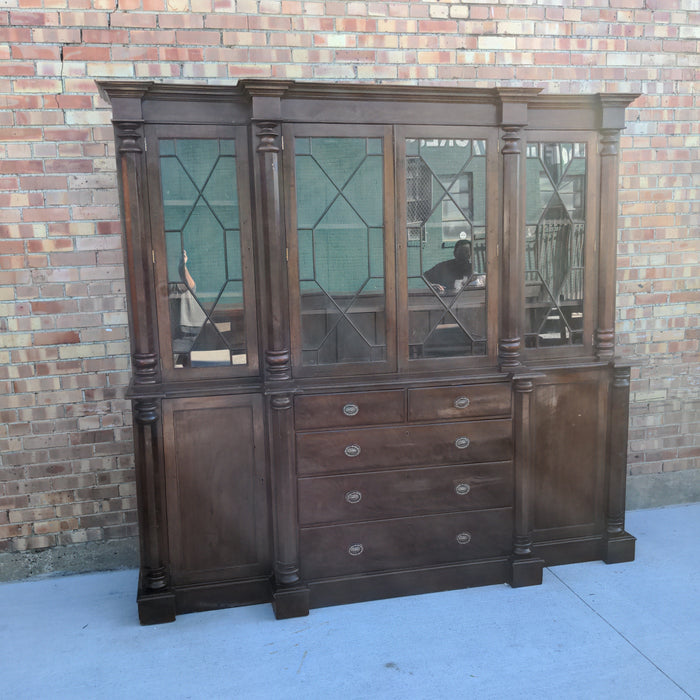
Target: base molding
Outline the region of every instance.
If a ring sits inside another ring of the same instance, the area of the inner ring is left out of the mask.
[[[381,599],[437,592],[504,583],[510,581],[510,563],[507,557],[449,565],[409,570],[401,570],[319,580],[309,581],[311,607],[316,608]]]

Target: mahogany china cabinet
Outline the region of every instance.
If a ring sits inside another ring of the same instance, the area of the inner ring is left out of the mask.
[[[100,84],[113,109],[128,283],[133,376],[128,395],[133,403],[141,551],[138,603],[142,624],[170,621],[179,613],[270,601],[278,618],[306,615],[310,607],[506,582],[516,587],[541,583],[543,566],[597,559],[610,563],[634,559],[634,538],[624,530],[629,368],[615,361],[614,348],[618,144],[631,94],[548,95],[535,88],[470,89],[247,80],[230,87],[117,81]]]

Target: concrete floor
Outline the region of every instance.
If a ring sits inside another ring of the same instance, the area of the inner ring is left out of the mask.
[[[627,529],[638,538],[636,562],[609,566],[596,562],[546,569],[543,586],[515,590],[503,585],[312,610],[310,617],[277,622],[267,605],[179,616],[174,624],[139,627],[135,602],[136,571],[122,571],[0,584],[0,697],[14,700],[135,698],[139,697],[277,699],[427,699],[476,698],[638,699],[669,700],[700,696],[700,504],[628,512]]]

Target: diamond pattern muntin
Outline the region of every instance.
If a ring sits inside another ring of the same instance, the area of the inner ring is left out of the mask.
[[[191,344],[190,350],[224,350],[245,352],[245,348],[232,348],[233,334],[230,324],[218,324],[214,322],[214,313],[229,304],[243,306],[242,274],[236,170],[235,163],[235,141],[226,139],[181,139],[160,141],[161,177],[164,207],[164,218],[169,281],[182,287],[179,269],[182,250],[188,250],[188,269],[196,284],[193,297],[206,315],[205,321]],[[245,337],[241,327],[238,338]],[[174,339],[179,331],[173,327]]]
[[[472,320],[463,315],[469,292],[463,290],[456,294],[440,295],[422,274],[438,262],[451,254],[451,248],[441,248],[439,261],[433,250],[431,259],[426,258],[425,245],[429,241],[457,240],[463,231],[471,240],[473,208],[485,213],[485,141],[457,140],[408,140],[406,145],[408,160],[419,161],[430,174],[430,211],[422,214],[423,235],[409,234],[408,257],[410,334],[411,356],[454,356],[485,353],[485,339],[471,327]],[[421,168],[412,166],[413,178],[420,174]],[[435,300],[429,304],[430,312],[425,311],[426,297]],[[411,240],[420,241],[420,245],[413,244]],[[464,188],[468,181],[470,189]],[[415,203],[411,209],[417,210]]]
[[[297,138],[294,143],[299,146],[295,159],[297,191],[297,215],[300,281],[302,288],[302,316],[303,362],[319,364],[354,361],[370,361],[373,347],[377,344],[376,333],[366,333],[352,318],[352,307],[357,304],[363,293],[383,291],[383,166],[381,139],[345,138]],[[347,349],[340,352],[341,338],[346,341]]]
[[[544,342],[551,345],[582,343],[583,249],[585,234],[586,145],[582,143],[530,143],[527,148],[528,194],[527,220],[529,233],[526,242],[526,277],[529,284],[539,283],[539,303],[531,306],[528,318],[528,335],[535,343]],[[548,332],[548,326],[553,326],[553,319],[557,319],[559,331]]]

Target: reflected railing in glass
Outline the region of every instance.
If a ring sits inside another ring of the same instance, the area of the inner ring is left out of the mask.
[[[172,340],[173,362],[175,368],[242,365],[247,363],[244,311],[244,304],[235,144],[232,139],[162,139],[159,144],[168,281],[168,299]]]
[[[482,355],[486,354],[486,141],[477,139],[406,139],[406,220],[409,329],[409,359]]]
[[[526,154],[527,190],[525,260],[525,346],[532,348],[583,344],[583,290],[586,193],[586,143],[528,143]]]

